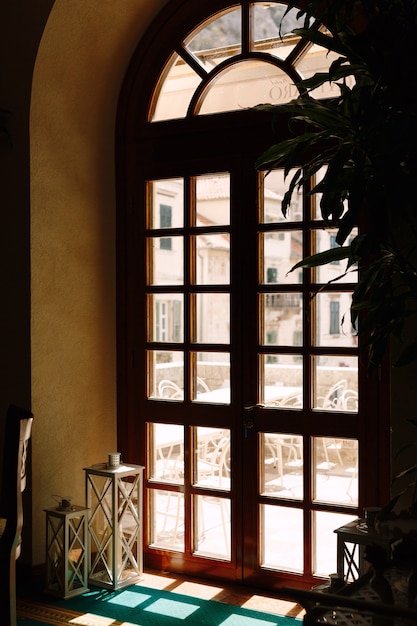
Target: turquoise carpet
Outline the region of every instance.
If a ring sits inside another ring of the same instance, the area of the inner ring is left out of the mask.
[[[302,620],[290,617],[270,614],[210,600],[204,600],[167,591],[161,591],[137,585],[117,591],[94,589],[80,596],[67,600],[58,600],[50,596],[37,597],[31,604],[29,599],[18,602],[18,626],[38,626],[54,624],[76,624],[80,626],[114,626],[118,625],[129,626],[135,625],[142,626],[226,626],[301,626]]]

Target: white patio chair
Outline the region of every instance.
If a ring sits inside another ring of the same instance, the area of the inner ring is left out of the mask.
[[[346,411],[357,412],[358,410],[358,391],[348,388],[342,392],[340,399],[340,405],[342,410]]]
[[[162,398],[173,399],[183,399],[183,391],[177,384],[172,381],[167,379],[164,379],[159,382],[158,387],[158,397]]]
[[[285,467],[290,471],[302,467],[302,451],[299,437],[290,435],[270,433],[265,433],[264,438],[264,453],[269,453],[271,459],[274,466],[277,470],[277,475],[281,485],[284,486]]]
[[[317,397],[317,407],[326,410],[341,410],[340,402],[344,392],[347,387],[347,380],[341,379],[334,384],[327,392],[325,396]]]

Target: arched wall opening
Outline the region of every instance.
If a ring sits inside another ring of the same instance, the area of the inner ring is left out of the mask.
[[[112,0],[55,0],[39,47],[33,76],[30,125],[31,179],[31,308],[32,408],[36,419],[32,438],[33,464],[33,565],[44,562],[44,508],[53,505],[52,494],[70,495],[76,503],[84,503],[84,478],[82,468],[104,459],[116,444],[116,331],[114,135],[117,104],[121,85],[132,54],[148,26],[167,0],[123,0],[122,6]],[[394,426],[394,450],[399,446],[398,424],[404,420],[404,410],[414,403],[414,366],[393,373],[392,422]]]

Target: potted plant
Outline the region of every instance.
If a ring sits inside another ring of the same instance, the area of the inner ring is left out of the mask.
[[[410,87],[417,83],[417,0],[412,0],[313,0],[303,3],[298,16],[305,16],[305,27],[295,31],[300,36],[339,55],[326,73],[319,73],[301,83],[302,95],[285,105],[266,105],[259,108],[289,113],[294,136],[287,140],[273,145],[257,159],[257,168],[284,167],[286,173],[293,172],[281,208],[285,217],[293,193],[298,187],[313,181],[311,194],[321,194],[320,209],[325,222],[336,227],[339,246],[303,259],[297,266],[309,267],[346,260],[346,272],[360,270],[351,305],[351,319],[355,327],[360,316],[359,333],[363,335],[370,372],[380,364],[391,335],[402,339],[406,328],[415,323],[417,308],[417,197],[415,186],[417,179],[417,92]],[[329,81],[339,84],[339,96],[326,100],[317,100],[309,92]],[[406,364],[417,358],[417,331],[404,346],[396,365]],[[330,30],[325,32],[307,27],[314,16]],[[298,2],[290,2],[288,10],[298,6]],[[324,177],[315,178],[325,169]],[[359,225],[359,234],[352,236]]]
[[[306,258],[292,268],[317,266],[345,259],[347,271],[359,271],[351,307],[351,319],[361,337],[370,373],[380,365],[392,337],[396,337],[401,348],[396,366],[406,365],[417,358],[417,195],[415,187],[417,180],[417,92],[412,86],[417,85],[417,0],[311,0],[302,4],[298,17],[305,15],[305,27],[294,32],[309,41],[337,54],[327,73],[319,73],[300,83],[301,95],[287,104],[259,108],[288,114],[293,135],[287,140],[274,144],[257,159],[258,169],[283,167],[288,178],[288,188],[281,205],[285,217],[293,194],[301,185],[308,185],[312,194],[320,194],[320,209],[324,222],[337,228],[337,247]],[[413,463],[394,478],[396,484],[411,477],[416,477],[382,509],[376,529],[400,540],[396,553],[398,560],[411,559],[417,588],[417,464]],[[318,100],[310,92],[328,81],[339,85],[339,95],[329,100]],[[309,28],[313,18],[318,18],[329,30]],[[288,10],[300,5],[296,2],[290,2]],[[404,454],[404,447],[396,455]]]

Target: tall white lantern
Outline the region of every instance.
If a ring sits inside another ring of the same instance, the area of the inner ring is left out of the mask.
[[[98,464],[84,469],[86,478],[86,505],[89,510],[88,523],[88,584],[114,590],[133,584],[141,579],[143,571],[142,530],[142,496],[143,466],[119,464],[109,454],[109,463]]]

